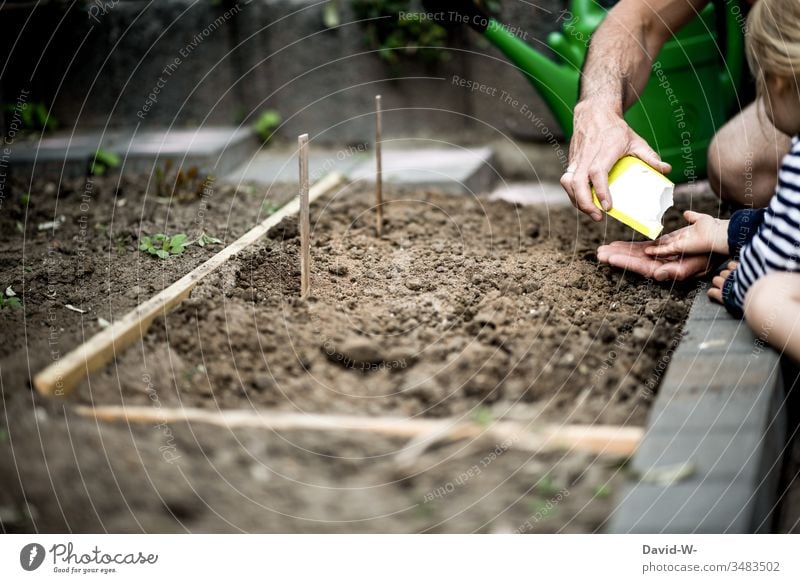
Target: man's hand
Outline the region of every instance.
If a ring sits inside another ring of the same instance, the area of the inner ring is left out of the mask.
[[[634,155],[664,174],[671,170],[671,165],[661,161],[657,153],[639,136],[631,129],[622,117],[621,113],[608,103],[585,100],[575,106],[574,130],[570,145],[570,165],[561,178],[561,184],[568,194],[574,206],[596,221],[602,220],[602,214],[593,203],[591,188],[593,184],[601,205],[607,211],[613,206],[608,187],[608,175],[611,168],[618,160],[627,155]]]
[[[712,216],[691,211],[686,211],[683,216],[690,225],[662,236],[644,250],[648,255],[656,257],[664,257],[687,254],[712,253],[728,254],[727,230],[729,221],[717,219]]]
[[[652,278],[658,281],[676,280],[680,281],[695,276],[703,276],[710,268],[710,254],[703,254],[676,256],[667,256],[655,257],[646,253],[646,249],[654,243],[648,242],[629,242],[617,241],[607,245],[600,246],[597,251],[598,260],[612,266],[635,272],[645,277]]]

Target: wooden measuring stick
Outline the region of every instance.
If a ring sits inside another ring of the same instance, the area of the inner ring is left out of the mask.
[[[383,220],[383,200],[382,177],[382,118],[381,95],[375,96],[376,116],[376,140],[375,144],[376,166],[376,230],[378,238],[382,236]]]
[[[306,299],[310,292],[310,221],[308,144],[308,134],[304,134],[298,137],[299,152],[298,156],[299,160],[300,209],[299,218],[300,223],[301,253],[300,259],[301,265],[301,298]]]
[[[130,423],[201,423],[228,428],[251,428],[275,431],[298,430],[323,431],[343,431],[349,433],[370,433],[412,439],[431,435],[435,439],[461,440],[488,436],[519,450],[532,452],[566,450],[574,450],[615,457],[628,457],[634,453],[644,434],[644,429],[639,427],[596,425],[561,425],[557,424],[527,425],[520,422],[500,420],[486,426],[457,419],[437,419],[318,414],[246,409],[212,411],[186,407],[176,408],[140,406],[101,406],[95,407],[78,405],[71,409],[80,415],[108,422],[123,421]]]

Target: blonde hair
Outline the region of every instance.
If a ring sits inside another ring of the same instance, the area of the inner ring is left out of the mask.
[[[748,64],[755,78],[758,94],[763,98],[767,98],[766,85],[766,77],[789,79],[795,89],[798,85],[796,78],[800,68],[800,0],[759,0],[754,5],[748,18],[746,36],[746,53]]]

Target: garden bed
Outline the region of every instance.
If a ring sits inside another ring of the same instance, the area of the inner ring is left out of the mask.
[[[592,224],[568,208],[544,209],[427,192],[396,190],[389,193],[383,239],[375,238],[369,191],[349,192],[325,198],[312,207],[312,297],[300,302],[297,227],[287,219],[266,238],[198,285],[190,299],[151,329],[142,342],[86,381],[72,400],[83,403],[236,409],[248,408],[373,416],[456,417],[488,424],[502,418],[535,423],[641,425],[687,314],[694,285],[664,286],[596,264],[596,245],[630,235],[615,223]],[[36,414],[32,416],[27,359],[15,335],[27,330],[41,343],[47,343],[47,306],[37,306],[26,286],[24,316],[3,355],[4,398],[17,465],[4,453],[0,468],[19,473],[18,486],[3,494],[2,504],[25,514],[13,528],[96,530],[177,530],[463,532],[477,531],[588,532],[602,528],[610,510],[610,497],[621,481],[620,460],[575,452],[534,454],[483,438],[429,449],[409,467],[397,461],[405,441],[336,432],[230,430],[178,423],[161,427],[94,423],[34,397]],[[88,296],[123,311],[137,300],[124,292],[134,285],[147,286],[141,300],[183,274],[209,254],[198,248],[163,261],[137,252],[131,235],[125,255],[101,263],[114,270],[112,291],[75,289],[82,277],[75,266],[62,270],[75,302]],[[229,240],[256,222],[255,214],[240,206],[230,214]],[[76,313],[64,335],[80,331],[81,315]],[[36,511],[23,511],[21,483]],[[4,317],[4,327],[20,317],[22,311]],[[32,356],[30,372],[37,372],[41,356]]]

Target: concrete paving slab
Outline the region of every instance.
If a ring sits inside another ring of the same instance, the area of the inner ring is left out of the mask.
[[[234,183],[249,182],[255,182],[267,185],[279,183],[298,183],[298,171],[296,151],[285,148],[276,149],[267,148],[261,150],[249,157],[241,164],[223,177],[225,181]],[[354,168],[369,159],[369,154],[365,148],[354,147],[336,150],[313,148],[309,155],[309,178],[313,182],[321,178],[326,174],[333,171],[338,171],[347,176],[352,172]]]
[[[494,165],[492,149],[487,147],[472,149],[450,148],[403,149],[384,147],[383,154],[383,178],[385,183],[415,187],[435,188],[448,193],[484,194],[490,191],[500,177]],[[353,181],[374,182],[376,174],[374,157],[370,156],[351,171],[348,177]]]
[[[489,195],[489,200],[502,200],[516,204],[528,206],[562,207],[571,205],[566,193],[558,182],[514,182],[499,184]]]
[[[38,139],[19,141],[13,145],[10,161],[12,174],[23,178],[31,175],[72,178],[85,176],[90,162],[98,148],[117,154],[123,159],[120,172],[152,172],[156,165],[162,165],[170,159],[176,168],[197,166],[201,172],[218,175],[227,173],[240,164],[255,151],[258,145],[251,131],[246,128],[207,127],[196,129],[151,130],[139,132],[121,130],[108,132],[86,131],[74,134],[61,133]]]
[[[753,496],[753,486],[745,481],[710,480],[690,481],[666,488],[650,484],[626,484],[620,496],[623,504],[615,510],[611,517],[611,531],[615,533],[740,533],[753,532],[762,523],[753,516],[757,504]]]
[[[650,412],[645,436],[631,463],[632,474],[619,498],[609,526],[611,532],[719,533],[724,532],[750,533],[769,530],[771,513],[775,502],[786,433],[785,393],[778,354],[756,339],[744,323],[731,318],[724,312],[711,310],[702,289],[695,299],[685,329],[686,333],[672,359]],[[673,484],[659,484],[637,481],[636,476],[649,469],[668,467],[689,462],[693,465],[691,474]]]
[[[704,357],[702,353],[691,353],[687,351],[675,354],[670,363],[672,372],[665,377],[659,388],[659,400],[664,403],[686,400],[693,401],[704,394],[713,395],[736,396],[748,391],[753,394],[763,389],[763,383],[775,373],[777,364],[770,354],[761,359],[761,353],[749,354],[745,356],[733,352],[723,353],[712,359]]]
[[[684,328],[685,335],[679,346],[679,352],[692,354],[701,353],[733,353],[749,354],[763,350],[763,344],[752,332],[743,320],[736,320],[725,313],[712,320],[696,320],[690,317]],[[706,297],[700,297],[699,301],[706,301]]]

